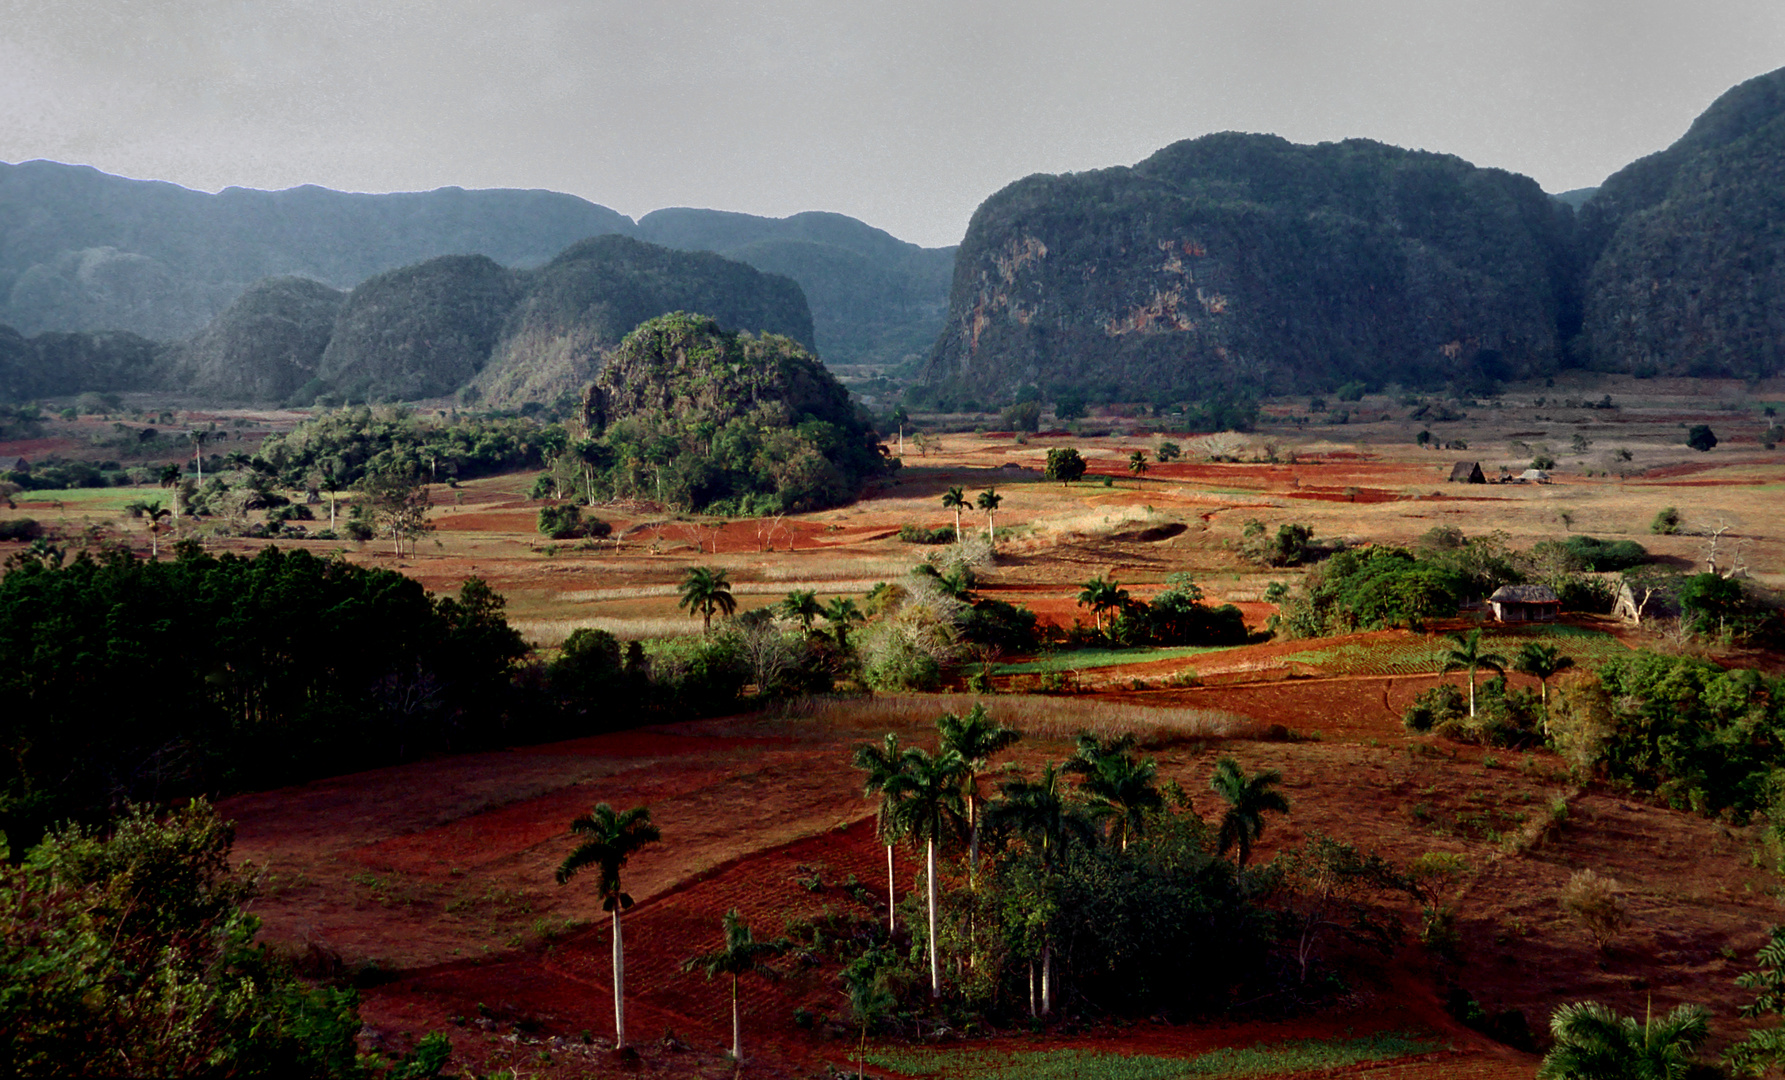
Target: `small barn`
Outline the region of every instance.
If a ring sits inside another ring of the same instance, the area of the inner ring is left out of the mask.
[[[1487,601],[1496,620],[1503,623],[1552,622],[1559,616],[1561,603],[1550,588],[1538,585],[1508,585],[1500,587]]]
[[[1478,484],[1483,484],[1487,482],[1479,462],[1457,462],[1453,467],[1449,477],[1450,482]]]

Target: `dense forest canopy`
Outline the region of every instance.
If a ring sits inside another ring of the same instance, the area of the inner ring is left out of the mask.
[[[851,403],[847,392],[814,357],[789,338],[728,332],[708,317],[678,312],[648,321],[629,334],[585,396],[584,421],[593,436],[581,451],[601,493],[618,497],[644,497],[698,509],[749,514],[815,509],[853,498],[862,482],[886,470],[873,428]]]

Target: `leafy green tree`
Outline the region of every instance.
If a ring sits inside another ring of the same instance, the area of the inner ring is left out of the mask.
[[[926,862],[926,884],[928,896],[928,942],[932,998],[940,996],[940,966],[938,932],[940,889],[938,857],[941,842],[950,835],[959,835],[963,821],[962,779],[967,766],[958,753],[944,750],[933,755],[919,748],[906,748],[901,755],[901,768],[883,784],[883,792],[896,797],[889,811],[897,833],[925,846]]]
[[[1064,771],[1081,776],[1080,791],[1089,797],[1091,817],[1109,819],[1113,833],[1119,834],[1119,850],[1126,852],[1131,837],[1144,830],[1147,815],[1162,808],[1163,798],[1156,785],[1158,765],[1150,758],[1138,759],[1131,753],[1132,737],[1102,740],[1089,733],[1080,733],[1073,757],[1064,764]]]
[[[1003,497],[992,488],[979,493],[977,497],[977,505],[979,509],[986,513],[988,521],[988,541],[995,549],[995,513],[1001,504]]]
[[[1071,843],[1089,844],[1095,841],[1096,828],[1080,810],[1062,780],[1063,773],[1057,764],[1049,763],[1036,780],[1014,779],[1000,785],[1001,798],[989,808],[989,822],[997,829],[1015,832],[1036,856],[1041,874],[1034,886],[1046,894],[1057,886],[1057,873]],[[1045,894],[1018,898],[1039,925],[1041,984],[1040,1015],[1051,1015],[1053,1003],[1053,937],[1048,928],[1047,914],[1051,898]]]
[[[1501,654],[1481,651],[1482,630],[1477,629],[1465,634],[1456,631],[1448,635],[1455,646],[1446,652],[1441,674],[1456,670],[1467,670],[1469,683],[1469,714],[1472,719],[1476,714],[1476,672],[1484,667],[1502,675],[1508,665],[1507,659]]]
[[[1132,602],[1129,593],[1112,580],[1108,580],[1100,575],[1083,584],[1077,599],[1078,605],[1092,609],[1096,620],[1096,627],[1099,633],[1103,632],[1105,611],[1122,611]]]
[[[716,611],[730,617],[736,610],[736,601],[730,590],[727,571],[711,567],[692,567],[687,572],[681,585],[678,607],[688,609],[691,615],[698,613],[703,617],[703,633],[711,634],[711,618]]]
[[[962,782],[969,833],[969,866],[977,868],[981,827],[979,787],[980,776],[993,756],[1009,748],[1022,738],[1021,732],[991,719],[983,703],[977,703],[964,716],[951,713],[942,714],[937,723],[940,739],[940,751],[957,753],[963,763]]]
[[[1182,450],[1175,442],[1165,441],[1159,445],[1156,454],[1157,459],[1162,463],[1170,463],[1182,456]]]
[[[1685,444],[1690,448],[1700,452],[1707,452],[1715,447],[1719,441],[1708,425],[1694,425],[1689,429]]]
[[[1050,449],[1047,454],[1044,476],[1047,480],[1059,482],[1064,486],[1081,479],[1086,472],[1087,464],[1076,448],[1067,447]]]
[[[902,785],[888,786],[904,767],[903,751],[897,733],[887,733],[879,745],[869,744],[857,747],[852,757],[852,766],[865,773],[863,793],[865,797],[879,796],[876,811],[878,835],[886,847],[888,882],[888,934],[896,933],[896,883],[894,865],[894,846],[903,835],[900,831],[902,819],[894,812],[895,804],[906,795]]]
[[[1143,476],[1149,469],[1146,451],[1142,450],[1135,450],[1130,454],[1128,467],[1130,472],[1137,477]]]
[[[956,539],[958,544],[962,538],[960,517],[961,511],[969,507],[963,488],[958,486],[949,488],[942,497],[942,504],[944,508],[954,511]]]
[[[1266,768],[1248,777],[1232,756],[1217,760],[1209,785],[1227,804],[1217,833],[1217,850],[1224,855],[1229,848],[1236,848],[1236,864],[1243,868],[1249,857],[1253,843],[1264,833],[1266,813],[1289,813],[1289,800],[1275,787],[1283,779],[1280,771]]]
[[[733,1040],[731,1054],[734,1062],[742,1064],[741,1022],[738,993],[740,977],[753,974],[772,979],[777,973],[765,962],[787,950],[787,941],[756,941],[751,929],[734,906],[723,918],[725,942],[721,949],[689,958],[683,964],[683,971],[703,970],[709,979],[721,975],[730,977]]]
[[[1691,1070],[1693,1056],[1709,1035],[1708,1011],[1696,1004],[1682,1004],[1658,1020],[1649,1014],[1641,1021],[1626,1017],[1595,1001],[1562,1004],[1552,1015],[1550,1024],[1553,1046],[1537,1069],[1538,1080],[1683,1080]]]
[[[1548,679],[1574,666],[1573,659],[1562,654],[1559,647],[1546,645],[1536,642],[1528,642],[1522,646],[1513,663],[1514,670],[1539,679],[1544,710],[1547,716],[1547,683]]]
[[[1062,394],[1055,401],[1055,414],[1058,420],[1067,421],[1085,417],[1088,413],[1086,402],[1082,396],[1075,394]]]
[[[1744,973],[1735,979],[1737,987],[1756,991],[1754,1000],[1740,1007],[1739,1014],[1746,1018],[1769,1018],[1774,1021],[1770,1026],[1751,1029],[1743,1039],[1728,1048],[1724,1060],[1734,1075],[1748,1077],[1761,1077],[1785,1064],[1785,1028],[1777,1020],[1785,1013],[1785,926],[1775,926],[1770,929],[1769,940],[1756,954],[1756,970]]]
[[[824,611],[817,602],[815,590],[800,590],[796,589],[789,592],[779,606],[783,615],[800,623],[802,631],[810,631],[814,620]]]
[[[413,552],[415,541],[433,527],[426,522],[431,503],[427,490],[415,469],[392,467],[366,473],[356,486],[364,496],[378,530],[392,540],[396,554],[401,557],[406,542]]]
[[[632,855],[645,846],[661,839],[660,830],[650,822],[648,809],[640,806],[618,813],[608,803],[600,803],[590,812],[573,820],[570,827],[573,835],[588,837],[571,851],[556,871],[556,881],[562,886],[584,868],[595,867],[599,875],[598,886],[604,910],[611,913],[613,941],[612,964],[614,987],[616,1050],[626,1047],[624,1001],[624,954],[622,936],[621,913],[633,905],[632,897],[622,890],[621,871]]]

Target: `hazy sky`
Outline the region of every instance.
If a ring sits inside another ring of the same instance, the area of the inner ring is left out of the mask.
[[[1130,164],[1176,140],[1219,130],[1271,131],[1302,143],[1357,136],[1449,153],[1533,176],[1550,192],[1591,185],[1634,158],[1666,146],[1728,86],[1785,64],[1785,0],[1159,0],[1155,2],[742,0],[700,3],[677,0],[431,0],[0,0],[0,161],[48,158],[205,189],[317,185],[361,191],[462,187],[539,187],[574,193],[636,217],[661,206],[704,206],[778,216],[809,209],[839,210],[926,246],[957,242],[981,199],[1022,175]]]

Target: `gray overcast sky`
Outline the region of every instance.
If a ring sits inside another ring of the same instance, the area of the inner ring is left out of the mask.
[[[778,216],[812,208],[844,212],[926,246],[957,242],[981,199],[1019,176],[1133,163],[1166,143],[1218,130],[1269,131],[1305,143],[1360,135],[1526,173],[1552,192],[1593,184],[1634,158],[1668,145],[1728,86],[1785,64],[1785,3],[1780,0],[1119,0],[1084,2],[770,0],[617,2],[606,0],[0,0],[0,160],[53,159],[205,189],[316,185],[367,191],[462,187],[539,187],[574,193],[636,217],[663,206],[704,206]]]

